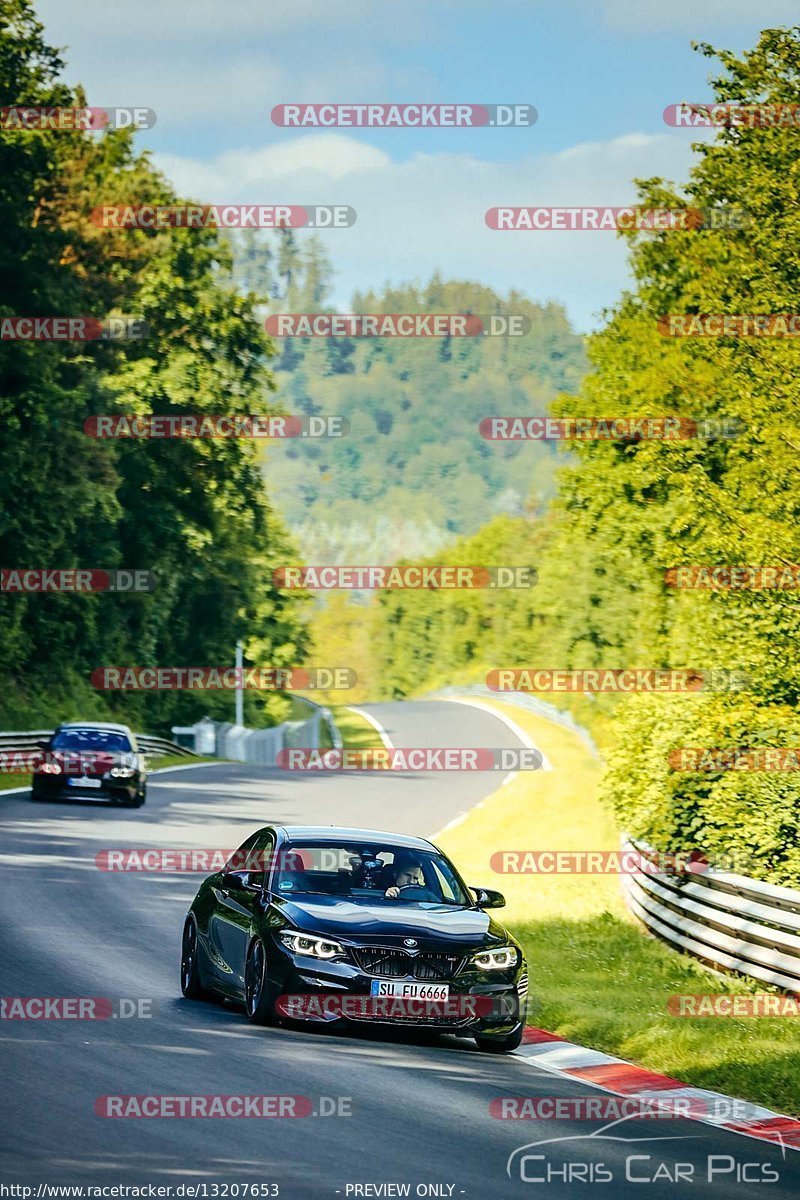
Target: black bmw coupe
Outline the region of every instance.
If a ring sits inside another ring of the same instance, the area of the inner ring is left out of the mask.
[[[182,940],[181,985],[184,996],[193,999],[223,997],[242,1003],[251,1022],[274,1025],[282,1019],[324,1022],[414,1025],[475,1039],[483,1051],[506,1053],[518,1048],[524,1031],[528,977],[520,944],[486,910],[505,905],[499,892],[466,886],[451,862],[425,839],[365,830],[295,826],[262,828],[247,840],[221,871],[204,880],[186,916]]]

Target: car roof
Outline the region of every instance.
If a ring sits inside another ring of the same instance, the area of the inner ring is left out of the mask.
[[[334,826],[313,826],[291,825],[276,827],[278,833],[284,835],[289,841],[300,841],[320,838],[333,839],[338,841],[358,843],[362,841],[381,842],[388,846],[393,845],[404,847],[428,850],[434,848],[431,842],[423,838],[384,831]]]
[[[130,734],[131,730],[129,726],[123,724],[91,721],[73,721],[59,724],[58,730],[77,729],[94,729],[104,731],[111,731],[122,732]]]

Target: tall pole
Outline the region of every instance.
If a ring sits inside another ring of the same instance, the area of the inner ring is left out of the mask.
[[[239,639],[236,644],[236,654],[237,686],[235,694],[235,724],[242,727],[244,723],[243,716],[243,692],[242,688],[243,680],[242,676],[243,660],[243,643]]]

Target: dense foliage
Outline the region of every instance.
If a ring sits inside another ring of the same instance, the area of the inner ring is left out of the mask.
[[[533,591],[395,592],[319,607],[314,629],[317,661],[357,667],[363,696],[402,696],[481,676],[494,666],[736,669],[749,675],[743,692],[574,699],[572,708],[595,729],[607,759],[604,792],[624,828],[667,849],[699,847],[774,881],[799,881],[800,790],[793,772],[675,771],[668,758],[677,747],[800,746],[793,650],[800,628],[800,603],[793,591],[680,591],[665,586],[665,571],[683,564],[798,564],[799,383],[791,338],[664,338],[657,321],[669,313],[765,314],[797,311],[800,277],[800,163],[792,128],[735,126],[702,145],[684,188],[654,178],[639,183],[642,206],[745,210],[747,224],[629,235],[633,282],[588,348],[592,371],[584,381],[584,348],[559,309],[469,283],[439,280],[356,295],[352,311],[522,313],[531,319],[531,335],[517,339],[284,339],[269,371],[271,346],[260,325],[266,313],[330,309],[331,270],[318,241],[299,242],[286,230],[270,240],[185,230],[107,232],[91,224],[89,213],[101,200],[176,200],[172,188],[125,134],[3,133],[0,143],[0,315],[134,315],[150,323],[150,336],[138,342],[0,342],[0,566],[142,567],[158,577],[152,596],[0,596],[0,724],[5,728],[89,713],[116,713],[153,730],[233,707],[228,693],[95,694],[88,685],[90,670],[99,665],[212,665],[230,663],[234,640],[244,635],[251,661],[280,665],[301,662],[309,650],[303,595],[275,591],[270,569],[298,557],[265,495],[264,478],[309,561],[388,562],[431,555],[450,564],[532,564],[539,576]],[[266,412],[276,384],[284,411],[347,417],[352,432],[340,440],[290,442],[262,451],[243,441],[97,441],[82,433],[85,417],[102,412]],[[555,416],[735,418],[737,436],[673,441],[571,442],[556,484],[552,445],[485,442],[476,428],[485,415],[541,414],[548,405]],[[5,0],[0,28],[0,104],[73,105],[83,98],[56,81],[61,65],[25,0]],[[800,89],[800,30],[764,30],[755,49],[740,56],[698,47],[719,65],[712,87],[721,102],[796,103]]]
[[[300,542],[307,562],[380,562],[432,552],[501,514],[520,515],[531,501],[541,510],[552,495],[556,458],[551,443],[490,443],[476,435],[480,419],[494,415],[542,415],[559,391],[576,389],[586,368],[583,339],[572,331],[562,309],[556,304],[537,305],[517,292],[503,297],[476,282],[444,281],[435,274],[426,285],[391,286],[354,295],[349,310],[355,313],[470,313],[485,317],[520,315],[531,324],[524,336],[379,338],[280,338],[274,373],[284,408],[293,414],[340,414],[351,424],[343,438],[291,441],[269,447],[268,475],[277,505]],[[263,295],[266,313],[330,311],[331,268],[317,237],[301,243],[290,230],[271,238],[236,238],[234,278]]]
[[[741,208],[752,218],[743,229],[711,229],[630,236],[635,287],[622,298],[588,351],[594,368],[578,396],[559,398],[552,411],[560,416],[734,418],[740,423],[739,436],[672,441],[581,442],[564,471],[539,556],[540,583],[532,596],[509,592],[506,602],[520,611],[496,664],[554,667],[659,667],[743,670],[750,677],[746,691],[678,696],[599,697],[576,705],[585,720],[616,716],[604,739],[608,762],[604,790],[625,828],[667,849],[697,845],[713,855],[732,852],[755,873],[777,880],[799,880],[800,791],[796,772],[670,771],[666,757],[675,747],[799,746],[798,681],[792,657],[800,628],[798,592],[767,590],[680,591],[664,586],[665,570],[683,564],[796,565],[800,559],[798,468],[800,395],[795,342],[773,338],[665,338],[657,329],[658,318],[671,313],[796,313],[800,280],[800,173],[795,130],[741,126],[720,130],[713,143],[700,145],[688,183],[680,192],[657,178],[639,183],[644,207]],[[800,92],[800,30],[764,30],[756,48],[740,57],[721,52],[714,90],[718,101],[796,103]],[[385,654],[376,670],[396,695],[427,686],[429,631],[412,611],[414,596],[382,597]],[[447,663],[456,666],[474,640],[473,623],[464,621],[459,655],[448,650]],[[447,639],[460,636],[458,623],[448,626]],[[496,597],[483,597],[483,620]]]
[[[256,445],[238,440],[99,441],[84,434],[85,418],[101,412],[265,412],[272,381],[265,364],[272,349],[253,310],[254,299],[230,287],[230,246],[214,230],[100,230],[89,218],[96,204],[129,201],[175,202],[170,185],[133,146],[130,133],[16,132],[0,137],[0,316],[131,314],[149,323],[149,337],[119,342],[0,342],[0,564],[4,567],[128,567],[155,572],[156,591],[139,595],[3,595],[0,599],[0,726],[6,728],[89,714],[115,713],[153,731],[204,714],[232,713],[230,692],[93,693],[90,672],[100,665],[232,665],[235,638],[245,637],[250,658],[263,664],[297,664],[307,641],[296,597],[279,594],[271,586],[271,566],[293,553],[265,495]],[[0,27],[0,105],[76,105],[84,98],[55,81],[62,64],[47,42],[27,0],[5,0]]]

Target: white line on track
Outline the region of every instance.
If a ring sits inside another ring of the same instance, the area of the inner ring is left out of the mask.
[[[553,770],[552,764],[542,752],[535,745],[529,736],[515,721],[490,705],[477,700],[447,697],[447,702],[463,704],[480,709],[491,714],[504,723],[515,735],[526,748],[534,750],[542,756],[542,770],[549,771]],[[436,843],[438,838],[444,833],[461,824],[470,814],[483,806],[487,796],[470,809],[459,814],[442,828],[432,835],[430,840]],[[503,779],[497,787],[496,791],[510,783],[517,775],[518,771],[511,771]]]
[[[482,701],[466,698],[447,697],[447,702],[461,704],[480,709],[489,713],[502,722],[509,728],[526,748],[534,750],[542,756],[542,770],[547,771],[553,770],[552,764],[533,742],[528,734],[510,717],[498,709]],[[511,772],[504,782],[508,782],[517,772]]]
[[[468,810],[462,812],[459,814],[435,834],[431,840],[434,840],[447,831],[461,824],[469,815],[472,810]]]
[[[368,712],[361,708],[353,706],[347,706],[349,710],[359,715],[371,725],[375,729],[379,736],[384,747],[388,749],[395,748],[387,732],[376,719]]]

